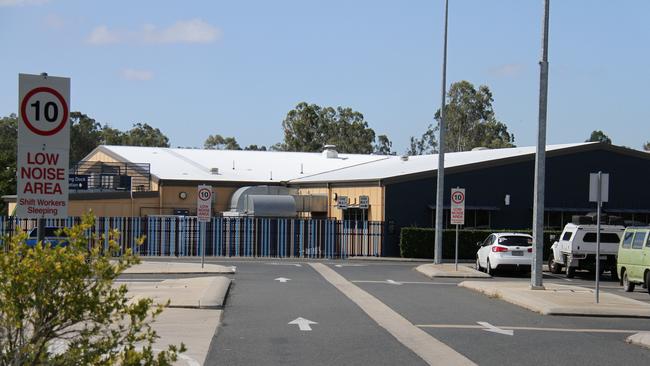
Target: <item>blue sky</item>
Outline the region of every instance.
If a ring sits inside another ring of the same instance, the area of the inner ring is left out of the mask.
[[[440,104],[443,0],[375,1],[292,1],[166,1],[0,0],[0,43],[3,55],[0,70],[0,117],[17,111],[18,73],[41,73],[72,78],[71,108],[86,113],[98,121],[126,131],[135,122],[145,122],[161,129],[170,139],[172,146],[200,147],[210,133],[236,137],[240,145],[271,145],[282,140],[281,122],[288,111],[301,101],[330,106],[348,106],[361,112],[377,134],[388,134],[397,153],[405,152],[410,136],[422,135]],[[583,142],[593,129],[602,129],[617,144],[639,149],[650,137],[650,114],[646,91],[650,83],[650,1],[559,0],[551,1],[548,143]],[[488,85],[493,92],[496,117],[507,124],[519,147],[536,144],[542,0],[450,0],[448,82],[463,80]]]

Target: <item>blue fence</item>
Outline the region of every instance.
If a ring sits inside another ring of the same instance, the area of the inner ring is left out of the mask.
[[[120,233],[117,240],[122,249],[130,248],[135,252],[144,256],[200,256],[204,244],[206,256],[216,256],[312,258],[344,258],[350,256],[381,256],[384,231],[383,222],[348,221],[317,219],[251,218],[238,218],[216,217],[206,224],[205,237],[202,236],[199,223],[195,217],[163,216],[149,217],[101,217],[95,219],[95,224],[90,230],[89,234],[99,234],[107,247],[109,231],[115,229]],[[0,236],[11,235],[21,229],[27,231],[36,226],[36,220],[0,217]],[[69,227],[80,221],[76,216],[65,219],[48,219],[45,225],[60,227],[64,226]],[[143,245],[136,245],[140,237],[144,237]]]

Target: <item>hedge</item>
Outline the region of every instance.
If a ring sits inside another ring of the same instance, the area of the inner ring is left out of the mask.
[[[434,229],[426,228],[408,227],[401,229],[400,238],[400,253],[403,258],[433,258],[434,249]],[[497,232],[515,232],[529,234],[533,235],[531,230],[459,230],[459,260],[475,260],[478,248],[476,242],[482,242],[489,234]],[[443,230],[442,259],[454,259],[455,247],[455,230]],[[544,231],[544,260],[546,260],[550,251],[550,247],[554,241],[549,238],[554,234],[556,239],[560,237],[561,231]]]

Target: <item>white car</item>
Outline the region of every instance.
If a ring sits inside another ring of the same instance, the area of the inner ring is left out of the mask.
[[[527,234],[517,233],[493,233],[482,242],[477,243],[478,248],[476,263],[476,269],[480,271],[485,270],[489,275],[500,269],[514,269],[528,272],[531,268],[532,262],[532,251],[533,237]]]

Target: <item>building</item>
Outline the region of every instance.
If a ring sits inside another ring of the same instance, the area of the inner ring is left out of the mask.
[[[115,146],[99,146],[78,164],[71,179],[79,179],[78,187],[71,186],[69,214],[75,216],[92,209],[97,216],[195,215],[197,186],[201,184],[213,185],[214,194],[213,211],[215,215],[252,215],[273,216],[274,208],[293,201],[295,210],[278,209],[278,215],[293,215],[301,217],[378,221],[386,223],[383,255],[398,255],[399,229],[409,226],[433,227],[435,207],[437,155],[397,156],[338,154],[332,146],[319,153],[205,150]],[[595,204],[588,201],[589,172],[603,171],[610,174],[609,202],[604,205],[604,211],[632,222],[650,223],[650,153],[599,143],[579,143],[547,146],[545,210],[545,227],[560,228],[576,214],[584,214],[595,210]],[[466,189],[466,228],[524,229],[532,227],[534,167],[534,147],[513,148],[449,153],[445,155],[445,191],[458,186]],[[16,198],[6,197],[12,210]],[[449,198],[445,198],[444,207],[449,209]],[[367,199],[367,208],[360,202]],[[345,210],[339,207],[347,201]]]

